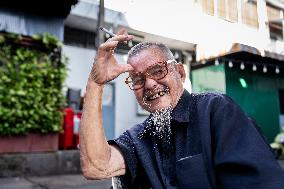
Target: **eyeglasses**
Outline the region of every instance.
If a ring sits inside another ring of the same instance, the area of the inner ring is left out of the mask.
[[[131,90],[137,90],[143,88],[145,84],[146,78],[146,77],[151,79],[158,80],[163,79],[168,73],[168,69],[167,64],[174,62],[176,61],[173,59],[171,60],[159,62],[149,67],[144,73],[138,72],[131,73],[131,75],[125,79],[125,83],[128,85]]]

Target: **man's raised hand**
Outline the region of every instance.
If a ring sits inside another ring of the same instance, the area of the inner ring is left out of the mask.
[[[90,78],[96,83],[102,85],[114,79],[120,75],[121,74],[125,72],[133,70],[132,66],[128,64],[118,64],[117,61],[114,56],[114,51],[116,48],[119,42],[123,43],[133,39],[133,36],[127,34],[125,29],[120,29],[115,36],[109,39],[104,43],[100,45],[97,51],[91,72],[90,74]]]

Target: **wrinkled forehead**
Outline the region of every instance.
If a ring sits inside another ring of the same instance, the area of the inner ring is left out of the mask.
[[[160,49],[156,48],[149,48],[143,50],[134,56],[129,59],[128,62],[133,67],[135,72],[143,72],[149,67],[157,63],[158,62],[165,61],[167,60],[166,56]]]

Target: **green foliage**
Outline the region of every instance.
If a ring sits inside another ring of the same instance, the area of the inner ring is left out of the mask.
[[[49,48],[56,47],[62,47],[63,44],[54,36],[49,33],[44,33],[43,35],[37,34],[36,34],[31,37],[35,40],[42,41],[45,46]]]
[[[40,51],[34,48],[21,47],[5,43],[5,38],[11,39],[11,36],[0,37],[0,135],[17,135],[31,133],[44,133],[59,132],[61,129],[63,114],[62,109],[65,102],[65,97],[62,91],[63,84],[67,74],[67,70],[66,66],[67,58],[61,55],[60,50],[59,41],[54,37],[49,34],[46,34],[38,38],[37,40],[42,42],[46,47],[51,47],[46,51]],[[15,40],[21,40],[22,37],[10,34]]]

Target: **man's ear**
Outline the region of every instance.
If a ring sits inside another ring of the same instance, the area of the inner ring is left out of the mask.
[[[185,81],[186,75],[185,70],[183,64],[179,63],[178,65],[177,63],[177,70],[180,75],[181,78],[184,83]]]

